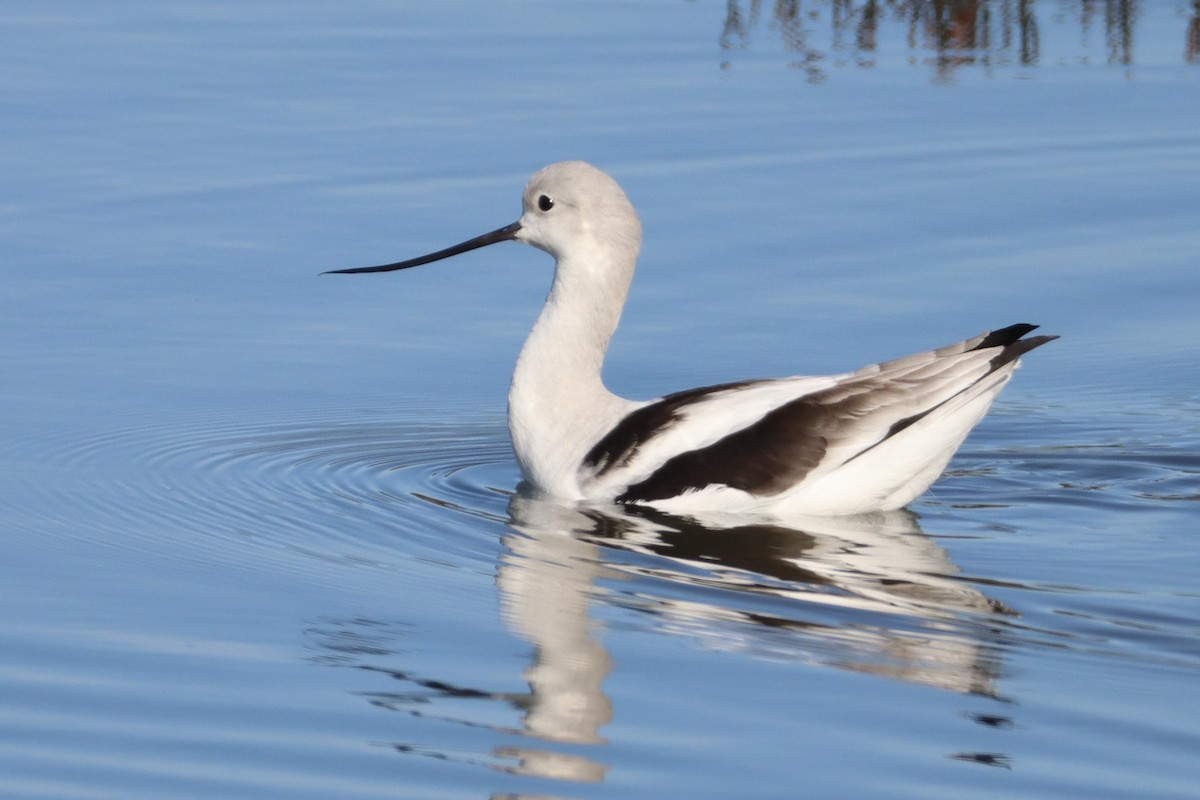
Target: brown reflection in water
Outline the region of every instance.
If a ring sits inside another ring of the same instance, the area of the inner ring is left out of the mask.
[[[1035,0],[827,0],[805,3],[795,0],[776,0],[765,10],[763,0],[727,0],[725,18],[718,45],[726,55],[721,68],[729,68],[733,52],[749,48],[754,33],[762,28],[779,37],[788,53],[796,54],[788,66],[804,71],[811,82],[825,80],[829,66],[875,66],[881,50],[902,45],[908,62],[932,65],[936,80],[949,80],[959,67],[1035,66],[1043,61],[1042,33],[1044,25],[1079,27],[1077,52],[1056,55],[1080,63],[1088,63],[1090,46],[1098,27],[1103,31],[1104,59],[1108,64],[1133,65],[1135,57],[1135,26],[1142,12],[1140,0],[1079,0],[1040,6]],[[1200,0],[1193,0],[1193,10],[1187,26],[1184,60],[1189,63],[1200,63]]]
[[[1192,9],[1192,15],[1187,28],[1184,57],[1186,62],[1194,64],[1200,63],[1200,0],[1193,0]]]

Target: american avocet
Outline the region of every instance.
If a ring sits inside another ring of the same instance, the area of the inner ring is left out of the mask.
[[[422,257],[385,265],[332,271],[336,273],[384,272],[419,266],[498,242],[513,240],[530,244],[554,256],[557,265],[547,301],[517,360],[509,395],[508,420],[515,453],[524,478],[541,494],[565,500],[642,503],[677,512],[706,510],[821,515],[846,515],[903,507],[929,488],[1011,376],[1021,355],[1057,337],[1023,337],[1037,326],[1018,323],[944,347],[837,375],[742,381],[681,391],[653,401],[638,402],[616,396],[602,384],[601,367],[624,306],[641,243],[641,224],[625,193],[612,178],[584,161],[551,164],[533,175],[524,191],[522,217],[510,225]]]

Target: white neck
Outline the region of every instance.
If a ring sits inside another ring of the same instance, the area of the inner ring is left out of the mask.
[[[635,404],[615,396],[603,385],[601,373],[607,348],[616,329],[631,282],[636,249],[590,247],[559,259],[548,300],[518,358],[509,394],[509,426],[516,455],[525,479],[545,491],[569,500],[580,498],[576,472],[585,453]]]

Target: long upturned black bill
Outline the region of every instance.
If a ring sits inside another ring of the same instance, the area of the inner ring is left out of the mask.
[[[499,242],[514,240],[521,227],[519,221],[436,252],[408,260],[384,265],[333,270],[328,271],[321,274],[347,274],[395,271],[423,265]]]

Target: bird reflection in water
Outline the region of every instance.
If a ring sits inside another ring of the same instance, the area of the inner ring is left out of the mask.
[[[633,624],[694,639],[700,646],[878,675],[966,694],[996,697],[1003,619],[1013,613],[963,580],[943,549],[921,532],[915,515],[904,510],[856,517],[748,521],[744,516],[690,520],[639,507],[566,505],[520,493],[510,498],[508,528],[497,573],[502,619],[511,632],[533,645],[532,661],[523,673],[528,692],[501,691],[461,685],[379,664],[400,654],[387,640],[409,634],[363,619],[328,622],[310,632],[319,638],[320,662],[380,672],[402,683],[403,690],[364,694],[373,705],[424,719],[493,730],[507,741],[485,753],[467,753],[423,743],[393,742],[396,752],[481,766],[505,773],[584,783],[604,782],[609,767],[602,760],[605,728],[618,712],[603,686],[614,665],[591,605],[603,603],[639,612]],[[519,713],[520,723],[512,727],[496,726],[493,709],[497,704]],[[1005,765],[1003,753],[950,754],[953,758]]]
[[[743,517],[686,519],[635,506],[592,508],[563,505],[518,494],[510,503],[510,524],[517,533],[504,540],[510,552],[503,558],[498,579],[507,623],[536,647],[536,660],[527,674],[533,693],[528,720],[530,731],[546,738],[580,742],[598,741],[598,729],[613,713],[600,685],[612,666],[588,614],[588,604],[598,593],[652,615],[658,627],[695,636],[708,646],[803,660],[977,695],[995,696],[999,660],[993,639],[996,618],[1012,613],[959,578],[945,551],[920,531],[914,513],[901,511],[844,518],[749,522]]]

